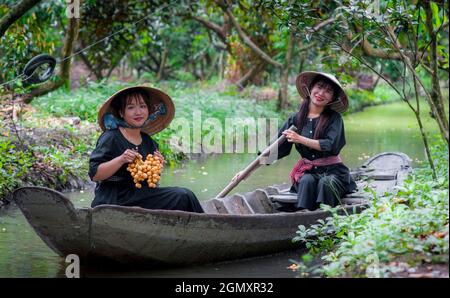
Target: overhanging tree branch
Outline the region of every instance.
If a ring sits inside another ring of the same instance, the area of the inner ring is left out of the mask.
[[[407,98],[405,93],[401,91],[380,72],[376,70],[368,63],[363,59],[352,53],[345,48],[342,44],[330,37],[322,34],[318,35],[328,40],[333,42],[338,45],[341,49],[359,61],[375,73],[392,87],[400,97],[409,107],[414,113],[418,122],[421,134],[425,147],[426,147],[427,157],[433,172],[433,177],[436,177],[435,169],[434,168],[434,164],[430,153],[428,145],[428,141],[424,130],[420,116],[419,104],[418,95],[419,92],[417,84],[417,79],[414,75],[413,78],[416,98],[417,108],[418,109],[414,108]],[[403,59],[405,69],[409,68]],[[407,56],[406,59],[410,59]]]
[[[282,64],[274,60],[256,45],[247,35],[243,30],[231,11],[230,7],[226,5],[223,5],[223,3],[218,3],[218,4],[230,19],[231,22],[235,28],[242,42],[249,47],[250,47],[255,54],[260,57],[260,59],[278,68],[282,68],[283,66]]]
[[[6,15],[1,18],[0,21],[0,37],[2,37],[5,33],[8,28],[16,21],[21,18],[24,14],[41,1],[42,0],[24,0],[19,3],[11,8]]]
[[[369,42],[366,36],[365,36],[361,38],[363,39],[362,40],[361,44],[363,52],[368,56],[376,58],[401,60],[401,56],[396,53],[388,52],[389,51],[373,48],[373,47]]]
[[[320,30],[326,26],[336,21],[336,17],[333,16],[328,19],[321,22],[315,25],[312,29],[315,32]]]
[[[194,20],[195,20],[201,24],[206,28],[214,32],[220,39],[225,45],[228,52],[231,52],[231,47],[227,38],[226,26],[219,26],[219,25],[212,22],[204,19],[200,17],[193,15],[188,15]]]
[[[204,19],[200,17],[193,15],[189,15],[190,17],[198,22],[208,29],[211,30],[217,34],[223,41],[226,40],[226,35],[222,27],[210,21]]]
[[[362,50],[364,54],[371,57],[384,59],[389,60],[403,60],[402,56],[397,52],[391,52],[386,49],[382,49],[374,48],[368,39],[366,35],[363,35],[361,45]],[[413,58],[415,57],[415,61],[419,60],[420,56],[424,54],[424,52],[413,53],[409,51],[405,51],[407,56]],[[394,30],[391,27],[387,29],[383,26],[375,21],[376,24],[385,35],[389,35],[386,30]],[[359,33],[363,33],[363,30],[358,26],[354,24],[355,31]],[[401,48],[403,48],[397,38],[394,42]]]
[[[345,46],[336,40],[326,35],[319,33],[321,32],[317,32],[319,37],[320,36],[326,40],[330,41],[337,45],[338,46],[345,52],[354,58],[367,67],[376,74],[384,80],[388,85],[392,87],[395,92],[403,99],[405,99],[404,98],[400,90],[386,77],[381,73],[374,68],[368,63],[363,59],[352,53],[352,51],[348,50]]]
[[[317,45],[317,42],[312,42],[310,43],[306,46],[304,46],[298,49],[299,52],[303,52],[309,50],[311,48],[312,48]]]
[[[180,16],[188,19],[192,19],[196,21],[210,31],[214,32],[225,45],[225,50],[230,53],[231,53],[231,48],[230,44],[228,40],[228,36],[230,32],[230,26],[229,22],[225,16],[224,14],[224,24],[222,25],[215,23],[210,20],[205,19],[199,16],[195,15],[191,12],[183,12],[178,14]]]
[[[391,40],[392,40],[394,47],[401,56],[403,61],[412,74],[414,79],[417,80],[417,81],[422,88],[425,94],[425,97],[430,105],[431,109],[433,113],[437,113],[438,108],[432,98],[430,94],[427,90],[424,84],[420,78],[417,74],[410,60],[407,56],[403,54],[401,50],[395,42],[395,35],[392,31],[388,30],[387,31],[388,35]],[[438,124],[441,128],[445,127],[445,125],[438,116]],[[446,138],[448,142],[448,134]]]

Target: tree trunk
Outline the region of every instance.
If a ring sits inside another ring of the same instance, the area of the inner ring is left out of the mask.
[[[305,54],[302,53],[299,58],[300,59],[299,64],[299,73],[303,72],[305,60],[306,60],[305,58]]]
[[[101,71],[102,70],[99,70],[90,63],[89,59],[85,56],[83,52],[80,52],[78,55],[86,66],[90,71],[92,73],[95,75],[97,81],[100,80],[102,80],[104,77]]]
[[[19,3],[11,8],[0,20],[0,38],[4,35],[7,29],[16,21],[21,18],[24,14],[41,1],[42,0],[24,0]]]
[[[61,53],[61,58],[59,76],[55,81],[51,81],[44,84],[35,89],[31,90],[31,92],[27,94],[22,95],[21,97],[25,103],[30,103],[33,99],[35,97],[44,95],[63,86],[70,88],[70,76],[72,53],[75,42],[78,36],[79,24],[79,18],[70,18]]]
[[[218,74],[219,81],[222,81],[224,76],[224,53],[222,50],[219,55],[220,55],[219,58],[219,76]]]
[[[417,79],[413,76],[413,83],[414,87],[417,106],[417,110],[413,110],[415,114],[419,127],[422,139],[423,140],[427,158],[431,169],[432,171],[433,178],[436,179],[436,172],[433,160],[431,154],[429,145],[428,141],[422,122],[420,115],[420,106],[419,95],[420,91],[418,85]]]
[[[410,57],[407,56],[402,53],[401,49],[397,47],[398,52],[403,56],[403,61],[407,67],[410,71],[413,77],[421,86],[425,93],[425,97],[430,107],[431,111],[436,117],[435,119],[437,123],[443,138],[449,145],[449,138],[448,123],[446,119],[445,114],[442,117],[442,112],[439,111],[439,107],[432,99],[431,95],[425,87],[424,83],[420,78],[412,64]],[[390,37],[392,40],[394,36],[393,32],[390,32]]]
[[[437,45],[436,34],[433,29],[432,20],[432,12],[429,3],[424,7],[426,14],[426,25],[428,34],[430,34],[430,39],[431,53],[428,55],[431,62],[435,64],[435,70],[431,69],[430,72],[434,78],[432,82],[433,83],[432,92],[430,93],[425,87],[424,83],[418,75],[416,70],[412,63],[411,59],[415,56],[408,53],[410,52],[404,50],[392,28],[383,24],[379,24],[385,28],[386,36],[390,39],[390,43],[397,52],[404,64],[411,73],[413,77],[423,89],[425,93],[425,97],[432,113],[436,116],[436,121],[443,139],[449,144],[449,136],[448,121],[443,108],[443,98],[441,93],[438,79],[436,45]],[[379,55],[374,55],[369,52],[364,51],[365,55],[378,58],[387,59],[390,57],[382,57]],[[345,51],[350,54],[352,52]]]
[[[191,69],[192,69],[191,71],[194,76],[197,80],[203,80],[203,79],[197,70],[197,65],[195,61],[192,61],[190,65],[191,65]]]
[[[371,92],[372,90],[373,92],[376,88],[381,78],[381,76],[377,76],[377,77],[373,85],[372,86]],[[380,73],[382,73],[382,69],[380,69]]]
[[[219,61],[219,55],[222,55],[220,54],[214,56],[210,63],[210,66],[208,70],[206,75],[206,79],[210,79],[213,76],[217,69],[218,59]]]
[[[70,89],[70,80],[71,60],[71,56],[73,51],[74,45],[78,37],[79,25],[79,19],[75,18],[70,18],[66,35],[63,45],[62,50],[61,57],[62,57],[60,74],[60,78],[64,86]]]
[[[277,107],[278,111],[286,107],[288,100],[288,83],[289,75],[292,59],[292,54],[294,46],[295,37],[295,33],[293,29],[291,29],[287,48],[286,59],[284,67],[282,71],[280,82],[280,87],[278,99],[278,103]]]
[[[105,77],[106,77],[106,81],[108,82],[111,76],[113,71],[118,67],[118,64],[119,66],[121,62],[123,58],[123,56],[119,61],[111,65]]]
[[[167,46],[164,49],[162,54],[160,63],[157,75],[156,77],[156,81],[160,81],[164,76],[164,69],[166,64],[168,53],[169,50]]]
[[[257,75],[263,71],[266,66],[266,62],[262,61],[258,64],[256,64],[242,77],[236,83],[238,90],[243,90],[248,83],[250,81]]]
[[[202,60],[201,58],[199,62],[200,66],[200,75],[202,79],[203,80],[204,80],[206,75],[205,72],[205,58],[203,57],[205,57],[203,54]]]
[[[432,79],[432,89],[430,93],[431,99],[436,107],[436,117],[439,118],[438,121],[442,122],[442,133],[444,138],[449,145],[449,129],[448,120],[446,116],[443,96],[441,92],[438,73],[437,54],[437,37],[433,27],[433,21],[432,14],[431,5],[430,1],[424,1],[424,7],[426,15],[426,26],[428,33],[430,36],[430,64]]]

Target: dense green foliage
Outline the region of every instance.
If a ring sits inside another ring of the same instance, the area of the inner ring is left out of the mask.
[[[63,30],[65,21],[64,17],[64,4],[56,0],[50,1],[46,1],[32,9],[9,28],[5,35],[0,37],[0,68],[2,71],[0,74],[0,83],[10,80],[21,74],[25,65],[32,57],[42,53],[46,53],[58,56],[57,51],[62,41],[61,36],[65,35]],[[17,1],[6,1],[12,3],[0,3],[0,19],[8,10],[8,6]]]
[[[338,214],[338,208],[322,207],[331,212],[332,216],[309,228],[300,225],[294,241],[303,241],[310,252],[302,261],[297,263],[299,271],[303,274],[321,274],[328,277],[349,276],[372,277],[386,277],[391,276],[400,270],[394,261],[401,259],[412,267],[423,264],[443,263],[448,262],[449,244],[449,216],[448,185],[449,181],[448,170],[448,149],[440,140],[433,148],[434,158],[439,175],[439,180],[430,180],[430,168],[417,168],[405,181],[396,194],[380,197],[373,195],[370,207],[358,214],[346,215]],[[307,267],[313,256],[321,256],[321,266]]]
[[[59,190],[71,188],[76,186],[81,187],[87,176],[89,155],[95,145],[95,135],[82,133],[67,126],[62,129],[53,129],[49,128],[46,134],[52,141],[28,139],[26,142],[21,143],[12,132],[8,137],[0,136],[0,198],[3,198],[16,188],[25,185],[30,185],[50,187]]]
[[[349,112],[352,112],[362,110],[364,107],[376,105],[383,104],[399,100],[399,96],[390,88],[384,84],[380,84],[372,91],[361,89],[356,89],[350,88],[346,89],[349,100]]]
[[[0,197],[3,197],[6,193],[11,192],[14,188],[22,184],[22,179],[26,176],[29,170],[34,162],[33,158],[27,153],[21,150],[17,150],[16,145],[12,144],[10,140],[0,137]]]

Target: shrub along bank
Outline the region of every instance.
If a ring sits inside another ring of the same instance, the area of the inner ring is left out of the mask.
[[[299,261],[294,263],[292,268],[298,271],[302,276],[315,275],[330,277],[389,277],[394,276],[417,277],[437,277],[448,276],[449,234],[448,147],[442,142],[437,142],[433,148],[433,153],[439,175],[437,180],[432,180],[431,170],[427,168],[416,169],[405,181],[404,185],[398,189],[398,193],[381,198],[373,195],[370,206],[359,214],[341,215],[337,213],[338,208],[323,207],[331,212],[332,216],[309,228],[300,225],[294,241],[305,243],[310,252]],[[314,259],[320,259],[319,264],[311,265]]]

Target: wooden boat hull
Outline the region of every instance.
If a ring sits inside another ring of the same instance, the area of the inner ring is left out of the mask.
[[[211,206],[222,206],[211,213],[200,214],[182,211],[160,210],[150,210],[137,207],[129,207],[106,205],[89,208],[75,208],[71,201],[62,194],[51,189],[39,187],[25,187],[14,191],[14,200],[36,232],[50,248],[63,257],[69,254],[76,254],[81,258],[105,259],[127,264],[134,263],[187,264],[212,262],[268,254],[294,248],[292,241],[299,225],[309,226],[330,215],[322,210],[311,211],[277,212],[266,214],[270,198],[271,189],[260,189],[241,196],[237,195],[220,200],[214,199],[210,200]],[[342,206],[349,212],[360,212],[366,205],[368,201],[361,200]],[[224,210],[242,214],[223,214]],[[242,210],[243,203],[247,209]],[[249,209],[251,214],[245,214]]]
[[[82,258],[105,258],[123,263],[140,262],[179,264],[202,263],[267,254],[282,251],[294,247],[291,241],[300,224],[307,226],[313,224],[319,219],[324,219],[328,214],[323,211],[243,215],[225,214],[201,214],[179,211],[157,210],[148,210],[137,207],[103,206],[75,209],[69,199],[54,190],[38,187],[28,187],[19,189],[15,192],[16,202],[31,225],[47,245],[62,257],[75,253]],[[353,205],[346,208],[352,213]],[[357,206],[355,212],[362,206]]]

